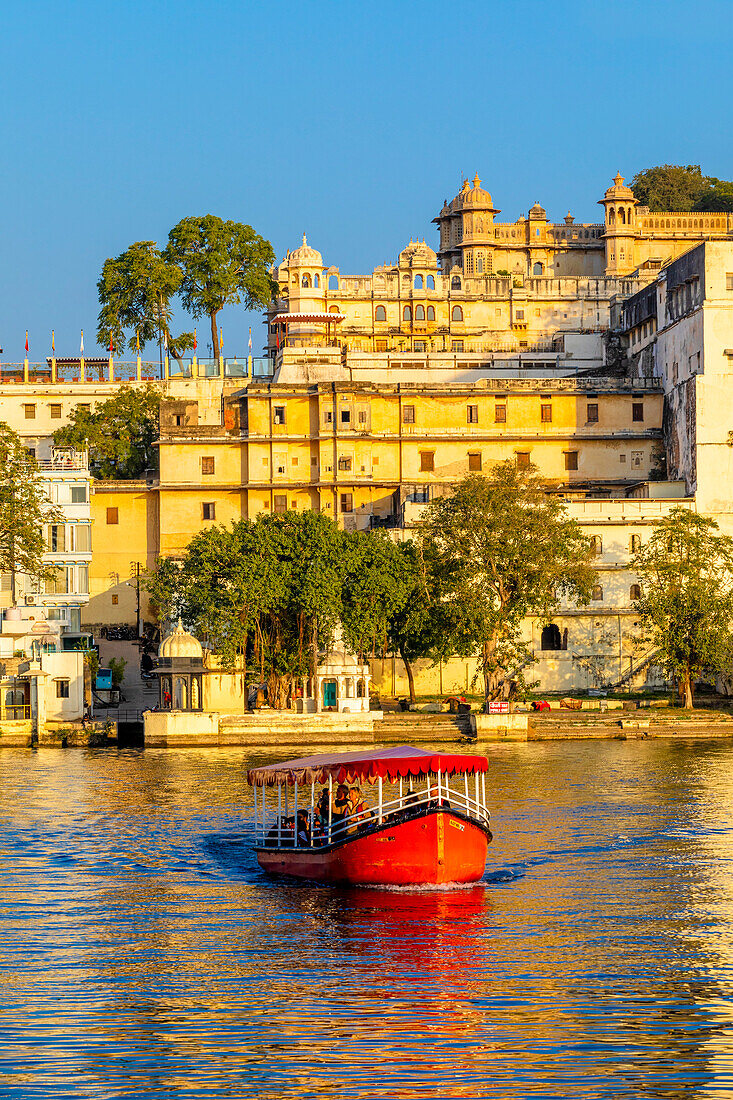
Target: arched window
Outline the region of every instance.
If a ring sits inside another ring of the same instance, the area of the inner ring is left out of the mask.
[[[418,304],[415,308],[415,321],[425,321],[425,309],[422,305]]]
[[[338,290],[339,288],[339,283],[338,278],[335,274],[328,275],[328,289],[331,290],[333,289]]]
[[[641,600],[641,588],[639,584],[631,584],[629,591],[629,596],[630,600]]]
[[[592,590],[591,599],[594,601],[603,601],[603,588],[599,585],[595,585]]]
[[[386,310],[384,306],[378,305],[375,310],[375,321],[386,321]]]
[[[618,218],[619,224],[625,224],[626,219],[625,216],[625,211],[623,207],[620,207],[618,211]]]
[[[562,643],[562,649],[567,651],[568,637],[568,629],[567,627],[563,630]]]
[[[433,306],[427,306],[427,321],[435,321],[435,310]]]
[[[310,277],[307,273],[302,276],[301,285],[304,288],[308,288],[311,286]]]
[[[592,553],[598,556],[602,554],[603,550],[601,537],[598,535],[594,535],[591,539],[591,547]]]
[[[415,276],[414,283],[414,289],[423,289],[423,276],[419,274]]]
[[[332,313],[338,313],[340,312],[339,307],[338,305],[331,305],[329,308],[329,312]]]
[[[366,687],[364,679],[362,678],[357,680],[357,698],[363,699],[366,695]]]
[[[562,640],[559,628],[556,624],[549,624],[542,628],[541,639],[541,650],[546,651],[556,651],[562,649]]]
[[[538,262],[533,265],[533,276],[539,276],[543,275],[543,267],[542,263]]]
[[[435,289],[435,280],[433,275],[427,275],[427,289]]]
[[[629,548],[631,553],[634,554],[638,552],[641,548],[641,536],[637,534],[632,534],[630,540]]]
[[[315,274],[313,280],[313,284],[314,288],[320,288],[320,278],[318,274]]]
[[[479,252],[476,255],[476,270],[477,274],[482,274],[484,266],[483,254]]]
[[[297,285],[298,281],[298,277],[296,272],[292,276],[292,283]]]
[[[461,279],[457,276],[453,276],[451,280],[451,289],[456,290],[461,290]]]
[[[412,317],[412,313],[410,305],[406,305],[403,309],[403,321],[410,321]]]
[[[461,307],[455,304],[452,309],[452,321],[463,321],[463,311]]]
[[[612,206],[609,210],[608,222],[610,226],[615,226],[615,211]]]

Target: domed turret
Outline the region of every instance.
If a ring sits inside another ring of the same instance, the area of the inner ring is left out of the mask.
[[[307,243],[306,235],[304,232],[301,246],[291,252],[289,256],[289,260],[290,266],[323,267],[323,263],[322,254]]]
[[[529,219],[535,219],[546,220],[546,211],[537,200],[529,210],[528,215]]]
[[[470,189],[466,188],[461,194],[463,206],[484,209],[493,209],[493,203],[491,195],[480,186],[481,181],[477,174],[473,181],[473,185]]]
[[[400,252],[398,262],[399,266],[426,266],[435,267],[437,262],[437,254],[423,241],[414,241],[411,239],[407,247]]]
[[[178,623],[174,631],[165,638],[160,644],[158,654],[159,658],[176,659],[203,659],[203,650],[201,644],[196,638],[184,629],[181,619],[179,618]]]

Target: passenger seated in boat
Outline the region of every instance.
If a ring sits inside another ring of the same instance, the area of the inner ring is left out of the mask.
[[[337,788],[331,817],[332,823],[332,828],[337,826],[346,821],[350,813],[349,790],[345,784],[339,784]]]
[[[311,840],[311,828],[308,811],[302,809],[298,811],[298,832],[297,836],[298,842],[298,846],[310,846]]]
[[[419,796],[410,785],[404,800],[406,805],[415,804],[419,803]]]
[[[371,820],[371,814],[367,805],[362,798],[360,786],[353,786],[350,791],[348,796],[349,804],[349,817],[355,819],[354,824],[348,831],[352,832],[369,824]]]

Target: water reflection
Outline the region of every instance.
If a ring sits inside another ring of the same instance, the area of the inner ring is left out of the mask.
[[[470,888],[440,891],[335,889],[264,877],[247,846],[246,761],[240,753],[0,753],[0,926],[4,947],[0,972],[0,1096],[112,1097],[336,1096],[342,1097],[705,1097],[733,1092],[731,1045],[733,938],[733,834],[730,817],[733,751],[723,743],[499,746],[491,751],[490,774],[495,837],[484,882]]]

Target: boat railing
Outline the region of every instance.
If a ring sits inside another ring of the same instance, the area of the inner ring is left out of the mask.
[[[376,827],[399,823],[414,816],[421,816],[429,809],[454,810],[485,827],[490,828],[490,814],[486,805],[485,776],[477,774],[469,779],[468,775],[452,777],[453,782],[439,775],[428,782],[426,787],[415,790],[410,786],[406,791],[401,780],[396,797],[384,800],[382,779],[377,781],[377,803],[358,812],[340,816],[333,812],[333,785],[328,786],[329,810],[325,818],[320,815],[314,783],[305,785],[305,792],[299,784],[289,788],[284,784],[277,784],[274,804],[268,804],[266,787],[255,788],[255,819],[254,838],[256,846],[276,848],[317,848],[327,846]]]

